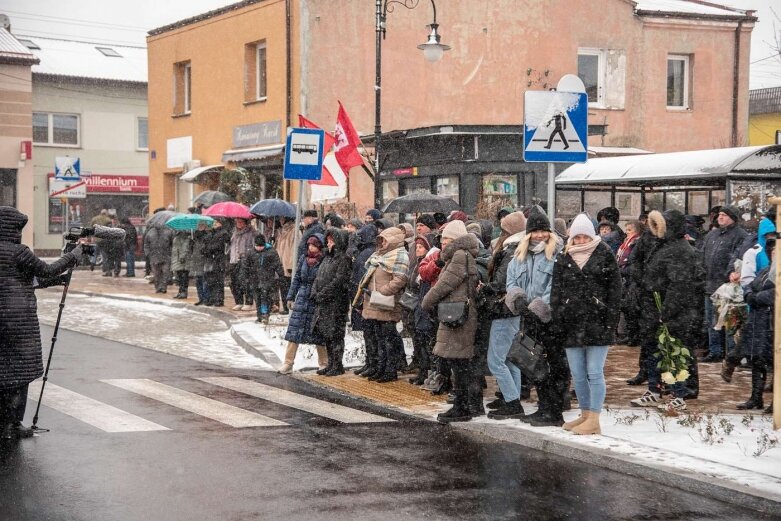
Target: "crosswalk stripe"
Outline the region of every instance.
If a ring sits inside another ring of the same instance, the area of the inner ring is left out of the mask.
[[[233,390],[279,404],[345,423],[369,423],[390,422],[394,420],[306,396],[253,381],[235,377],[204,377],[196,379],[201,381]]]
[[[187,411],[206,417],[237,428],[252,427],[287,426],[287,423],[208,398],[147,379],[109,379],[100,381]]]
[[[46,386],[42,404],[106,432],[114,433],[170,430],[165,427],[109,405],[48,382]],[[40,393],[41,381],[36,381],[29,384],[29,398],[37,402]]]

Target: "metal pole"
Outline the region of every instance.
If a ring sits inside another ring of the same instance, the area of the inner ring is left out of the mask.
[[[555,201],[556,197],[555,182],[556,173],[555,171],[555,163],[548,162],[547,165],[547,184],[548,182],[547,191],[547,212],[551,227],[553,227],[553,223],[555,216]]]
[[[298,187],[299,194],[298,195],[298,202],[296,210],[296,214],[294,234],[294,246],[293,250],[294,258],[294,262],[291,277],[295,277],[298,261],[298,248],[301,237],[300,227],[303,210],[304,200],[304,182],[300,179]]]
[[[781,429],[781,397],[781,290],[781,270],[776,269],[775,278],[775,300],[774,323],[774,342],[773,351],[774,355],[773,398],[773,426],[774,430]],[[781,209],[781,197],[768,197],[768,203],[776,205],[777,211]],[[781,223],[781,219],[777,216],[776,226],[778,230]],[[777,249],[773,252],[777,259]]]
[[[383,28],[383,0],[375,0],[376,16],[375,73],[375,145],[374,169],[375,171],[374,178],[374,207],[379,209],[382,205],[382,183],[380,178],[381,124],[381,59]]]

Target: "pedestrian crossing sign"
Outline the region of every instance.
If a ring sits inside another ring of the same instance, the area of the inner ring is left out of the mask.
[[[564,162],[568,163],[587,162],[588,111],[588,102],[586,93],[548,91],[526,91],[524,99],[524,142],[523,159],[527,162]]]

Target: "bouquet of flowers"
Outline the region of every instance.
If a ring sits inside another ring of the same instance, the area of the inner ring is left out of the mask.
[[[657,366],[661,373],[660,377],[665,384],[672,385],[678,382],[686,381],[690,376],[688,371],[689,363],[691,356],[689,349],[685,347],[679,339],[671,335],[666,324],[662,323],[657,330],[658,350],[653,356],[658,359]],[[654,298],[656,306],[661,314],[662,309],[662,302],[660,294],[654,291]]]

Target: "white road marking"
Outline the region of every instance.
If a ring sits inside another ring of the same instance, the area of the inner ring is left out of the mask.
[[[109,405],[61,387],[47,381],[42,404],[48,407],[107,432],[115,433],[120,432],[136,432],[170,430],[165,427]],[[29,390],[29,398],[37,402],[42,384],[41,380],[30,383]]]
[[[201,381],[233,390],[279,404],[345,423],[369,423],[390,422],[394,420],[306,396],[253,381],[235,377],[205,377],[196,379]]]
[[[208,398],[147,379],[110,379],[102,381],[109,384],[161,402],[220,422],[237,428],[252,427],[286,426],[287,423]]]

